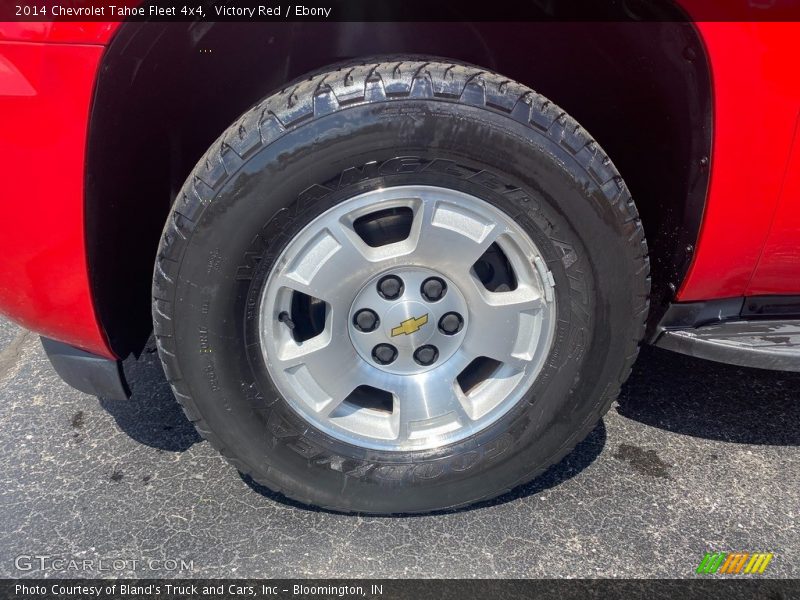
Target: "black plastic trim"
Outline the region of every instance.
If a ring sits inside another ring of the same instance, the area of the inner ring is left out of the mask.
[[[800,319],[800,296],[760,296],[746,298],[740,315],[752,318],[769,318],[780,317],[785,318]]]
[[[656,342],[657,346],[684,354],[714,361],[748,367],[774,370],[800,372],[800,320],[739,320],[715,323],[696,328],[665,330]]]
[[[654,341],[666,330],[696,328],[710,324],[739,319],[744,303],[744,297],[686,303],[674,303],[669,306],[658,326],[654,338],[650,341]]]
[[[654,345],[677,352],[714,361],[749,367],[800,372],[800,296],[755,296],[686,303],[675,303],[670,305],[650,341]]]
[[[42,345],[50,361],[58,375],[70,386],[82,392],[107,399],[127,399],[131,395],[122,367],[122,362],[101,357],[57,341],[41,336]]]
[[[787,296],[761,296],[737,297],[705,301],[670,304],[659,323],[654,334],[650,339],[651,343],[655,342],[665,330],[697,328],[707,325],[729,321],[766,319],[771,320],[800,320],[800,296]]]

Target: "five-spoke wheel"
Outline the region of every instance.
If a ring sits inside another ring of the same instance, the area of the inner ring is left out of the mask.
[[[288,244],[270,276],[261,299],[261,341],[264,358],[277,385],[288,400],[311,424],[344,441],[378,449],[432,448],[456,441],[490,425],[514,405],[536,376],[552,342],[555,319],[554,288],[538,249],[527,234],[509,217],[482,199],[449,189],[426,186],[402,186],[367,193],[347,200],[318,217]],[[399,211],[406,215],[404,234],[385,239],[362,236],[364,222],[380,232],[382,215],[391,214],[395,222]],[[280,314],[290,313],[293,324],[309,320],[309,315],[291,308],[298,305],[296,294],[323,308],[319,321],[299,328],[309,333],[304,338],[280,320]],[[485,275],[487,271],[504,271],[506,279],[499,284]]]

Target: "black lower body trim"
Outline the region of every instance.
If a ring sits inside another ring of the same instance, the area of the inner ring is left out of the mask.
[[[42,337],[41,341],[49,360],[60,377],[73,388],[85,393],[108,399],[127,399],[131,395],[123,372],[121,361],[104,358],[57,341]]]
[[[800,321],[730,321],[691,329],[666,330],[656,341],[656,346],[705,359],[743,366],[775,370],[800,372]]]
[[[750,367],[790,371],[800,371],[800,296],[769,296],[763,297],[734,298],[701,302],[672,304],[659,325],[655,335],[651,342],[657,346],[704,359]]]

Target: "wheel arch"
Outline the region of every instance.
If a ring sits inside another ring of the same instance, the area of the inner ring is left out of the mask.
[[[292,23],[123,23],[110,45],[99,70],[91,118],[86,167],[86,240],[92,291],[98,316],[117,356],[141,350],[151,330],[150,289],[158,242],[169,207],[188,173],[215,138],[256,101],[300,75],[339,61],[364,56],[412,54],[441,56],[486,67],[530,86],[567,110],[600,142],[625,179],[638,205],[650,247],[653,282],[652,323],[657,323],[687,269],[696,241],[705,203],[711,147],[712,95],[709,69],[702,40],[692,24],[675,20],[632,23]]]

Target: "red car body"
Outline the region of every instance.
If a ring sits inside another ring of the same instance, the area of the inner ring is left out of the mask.
[[[0,23],[0,152],[4,169],[3,216],[0,239],[0,310],[18,323],[45,336],[108,359],[119,359],[98,316],[97,300],[91,286],[86,242],[85,159],[95,86],[103,56],[120,23]],[[678,303],[764,296],[800,296],[800,80],[797,76],[799,22],[698,22],[694,23],[706,52],[713,93],[712,152],[705,159],[710,174],[699,236],[687,271],[670,301]]]

